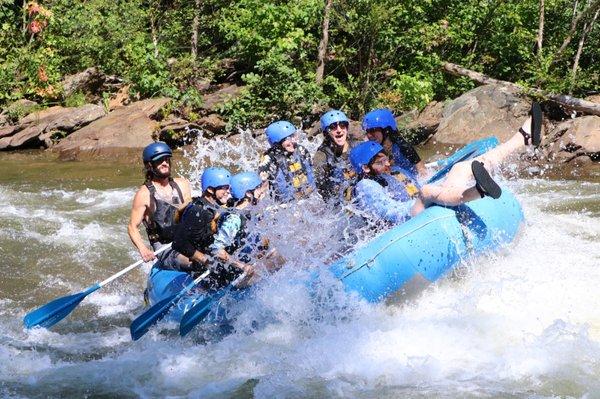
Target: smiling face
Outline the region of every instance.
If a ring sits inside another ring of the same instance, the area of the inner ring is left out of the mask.
[[[336,122],[328,126],[327,130],[327,134],[331,140],[333,144],[339,147],[343,147],[347,142],[348,130],[348,126],[349,126],[347,122]]]
[[[374,128],[372,129],[367,129],[366,133],[367,137],[370,141],[374,141],[382,145],[384,136],[383,131],[381,128]]]
[[[280,142],[281,147],[287,152],[289,153],[293,153],[295,151],[297,144],[296,134],[292,134]]]
[[[213,195],[216,202],[221,205],[225,205],[230,198],[231,198],[231,193],[229,184],[225,186],[220,186],[210,190],[212,190],[213,191]]]
[[[161,178],[166,178],[170,176],[171,164],[171,156],[165,156],[151,162],[152,171],[156,177]]]

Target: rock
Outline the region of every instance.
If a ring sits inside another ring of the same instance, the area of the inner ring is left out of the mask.
[[[574,119],[565,121],[557,125],[548,135],[546,139],[546,143],[543,147],[545,158],[556,163],[591,161],[600,162],[600,117],[596,116],[584,116]]]
[[[586,100],[595,103],[596,103],[600,104],[600,94],[596,94],[596,95],[589,96],[584,99]]]
[[[203,103],[202,108],[209,114],[217,111],[217,108],[224,103],[229,100],[236,97],[241,91],[242,87],[235,85],[225,84],[218,90],[210,94],[203,95]]]
[[[124,86],[115,94],[109,99],[108,106],[109,111],[116,110],[114,109],[130,104],[130,95],[129,91],[130,89],[130,85]]]
[[[196,122],[201,128],[214,134],[221,134],[225,133],[226,129],[226,122],[217,114],[213,113],[209,115],[201,118]]]
[[[53,150],[59,152],[59,158],[63,160],[70,160],[79,159],[86,156],[110,155],[130,149],[141,149],[153,141],[153,137],[160,127],[158,123],[152,119],[163,107],[171,101],[167,97],[140,101],[124,107],[118,108],[102,118],[73,133],[54,146]]]
[[[443,115],[444,103],[434,101],[429,104],[419,113],[413,111],[396,118],[397,124],[399,129],[407,140],[413,144],[425,143],[431,136],[435,134],[442,119]]]
[[[531,104],[528,100],[517,96],[515,92],[504,86],[492,85],[486,85],[474,89],[462,95],[444,106],[441,120],[434,138],[440,142],[450,144],[464,144],[477,139],[490,136],[495,136],[502,142],[511,137],[519,128],[528,114]]]
[[[69,133],[105,115],[103,107],[92,104],[87,104],[83,106],[74,108],[66,108],[58,106],[52,107],[36,112],[31,113],[20,120],[18,125],[12,127],[12,130],[8,129],[2,131],[0,142],[0,149],[14,149],[22,147],[37,147],[41,145],[46,146],[51,145],[50,137],[56,131],[60,131],[65,133]]]
[[[122,85],[122,81],[118,77],[106,75],[98,70],[96,67],[91,67],[77,74],[66,76],[61,83],[64,97],[68,97],[77,92],[81,92],[96,95],[105,91],[114,91]]]
[[[62,80],[61,84],[64,96],[68,97],[77,92],[81,92],[96,93],[103,84],[104,82],[104,75],[95,67],[91,67],[81,72],[73,75],[68,75]]]

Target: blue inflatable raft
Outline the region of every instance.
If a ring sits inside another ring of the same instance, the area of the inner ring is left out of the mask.
[[[457,207],[432,206],[417,216],[375,238],[365,246],[355,250],[330,266],[329,270],[341,281],[347,291],[355,292],[367,301],[378,302],[395,295],[409,295],[443,276],[463,260],[498,249],[515,238],[523,220],[521,205],[508,189],[503,188],[502,196],[495,200],[488,197]],[[152,304],[179,292],[193,280],[189,274],[170,270],[161,270],[155,267],[148,278],[148,296]],[[180,320],[183,314],[197,302],[206,297],[206,293],[199,292],[182,299],[169,315],[172,320]],[[206,321],[223,320],[218,315],[223,312],[217,306]],[[239,295],[240,291],[232,291],[232,295]]]

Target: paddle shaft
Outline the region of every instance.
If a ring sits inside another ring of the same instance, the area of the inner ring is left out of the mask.
[[[125,274],[144,263],[144,260],[139,260],[122,270],[106,279],[98,284],[100,288],[116,279]],[[171,248],[172,244],[170,243],[164,246],[163,246],[153,253],[156,255],[159,254],[170,248]]]

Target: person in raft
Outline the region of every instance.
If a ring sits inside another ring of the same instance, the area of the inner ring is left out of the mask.
[[[262,180],[270,182],[270,191],[275,200],[283,203],[309,196],[316,189],[310,155],[307,149],[297,143],[295,135],[297,129],[289,121],[277,121],[269,125],[265,131],[270,146],[261,159],[259,166],[259,174]]]
[[[362,129],[366,132],[367,138],[380,144],[384,149],[390,161],[392,173],[398,170],[407,171],[411,173],[413,178],[426,176],[427,170],[424,163],[416,151],[399,133],[394,116],[389,109],[375,109],[366,114],[363,118],[362,123]]]
[[[252,209],[266,195],[268,188],[268,183],[263,181],[256,172],[241,172],[231,177],[231,193],[234,204],[233,208],[222,216],[213,242],[210,247],[210,254],[221,262],[227,262],[242,270],[252,263],[260,259],[270,273],[276,270],[282,266],[282,259],[273,249],[267,254],[269,245],[268,240],[261,238],[261,235],[249,229],[248,224],[252,218]],[[246,283],[251,284],[254,279],[247,278]],[[259,276],[254,274],[255,278]]]
[[[335,204],[339,204],[345,199],[349,199],[350,191],[356,176],[348,157],[351,147],[348,138],[349,119],[341,110],[330,110],[321,116],[320,121],[321,130],[324,136],[324,140],[315,153],[313,157],[313,167],[315,175],[316,188],[323,199],[327,202],[331,202]]]
[[[194,273],[201,273],[207,270],[211,272],[206,279],[202,280],[201,286],[208,289],[215,289],[225,286],[244,272],[249,280],[254,274],[253,266],[234,260],[227,251],[214,251],[213,244],[226,215],[228,214],[227,204],[231,196],[231,173],[224,168],[212,167],[206,169],[201,177],[202,196],[194,199],[183,211],[173,234],[173,248],[180,254],[177,259],[170,258],[166,261],[161,262],[160,267],[164,269],[171,269]]]
[[[137,191],[134,197],[128,227],[128,233],[132,242],[139,252],[143,260],[147,262],[156,257],[152,249],[147,246],[142,238],[139,229],[140,224],[144,224],[151,246],[155,250],[172,241],[169,231],[174,222],[177,211],[187,202],[191,201],[191,191],[189,181],[184,178],[172,178],[171,173],[172,150],[165,142],[155,142],[145,147],[142,154],[145,171],[145,182]],[[168,255],[164,253],[160,257]]]
[[[363,142],[350,151],[350,159],[360,179],[355,188],[355,197],[358,208],[380,219],[393,224],[399,224],[418,214],[431,204],[438,204],[448,206],[455,206],[487,196],[497,199],[501,196],[501,189],[490,175],[507,157],[529,145],[539,146],[541,139],[542,114],[539,104],[533,103],[531,117],[527,119],[518,132],[513,135],[508,141],[471,160],[459,162],[451,168],[445,179],[438,184],[427,184],[421,187],[415,180],[409,182],[397,180],[391,173],[391,162],[382,145],[373,141]]]

